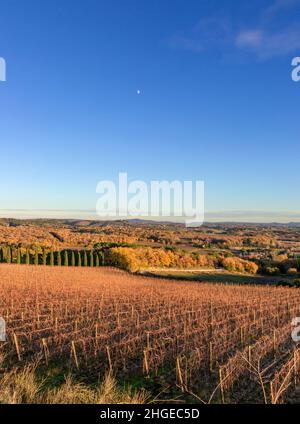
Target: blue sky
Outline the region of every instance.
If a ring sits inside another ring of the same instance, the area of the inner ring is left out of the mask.
[[[291,58],[300,55],[300,0],[254,0],[250,1],[221,0],[108,0],[2,0],[0,14],[0,54],[7,62],[7,82],[0,82],[0,134],[1,152],[0,207],[6,215],[18,214],[9,210],[59,210],[56,215],[71,215],[70,210],[93,210],[98,196],[95,191],[97,181],[104,179],[116,179],[119,172],[127,171],[130,179],[205,180],[206,211],[219,213],[241,211],[248,217],[254,216],[254,211],[263,211],[264,221],[276,214],[277,220],[300,217],[299,126],[300,84],[291,80]]]

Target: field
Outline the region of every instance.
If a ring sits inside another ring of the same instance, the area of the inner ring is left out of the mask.
[[[197,270],[175,269],[147,269],[139,271],[141,275],[169,279],[187,281],[197,281],[213,283],[235,284],[266,285],[264,284],[273,285],[278,285],[285,280],[286,282],[294,280],[292,276],[269,276],[246,274],[244,273],[230,272],[223,269],[214,269],[206,270],[201,269]]]
[[[46,391],[60,389],[67,375],[67,385],[93,390],[106,378],[114,378],[120,391],[129,393],[129,385],[133,391],[133,401],[219,403],[269,403],[298,402],[298,381],[300,366],[300,350],[291,337],[291,321],[300,314],[300,291],[296,289],[269,286],[212,284],[137,276],[106,267],[96,268],[56,267],[0,264],[0,315],[6,320],[7,340],[0,343],[0,351],[2,358],[0,402],[41,402]],[[30,369],[34,374],[40,397],[28,396],[27,392],[18,398],[13,394],[20,382],[10,383],[12,376],[28,375]],[[84,402],[82,398],[73,401]]]
[[[296,224],[259,224],[209,223],[197,228],[187,228],[182,224],[127,220],[117,221],[36,220],[0,219],[0,263],[83,266],[111,265],[132,272],[138,272],[153,269],[169,271],[202,271],[200,277],[208,281],[219,281],[226,282],[229,277],[231,282],[239,282],[240,274],[245,274],[244,282],[286,282],[296,286],[300,286],[300,227]],[[209,270],[209,274],[203,274],[204,270]],[[217,278],[210,271],[215,270]],[[246,274],[256,274],[255,278]],[[189,279],[191,275],[185,275]]]

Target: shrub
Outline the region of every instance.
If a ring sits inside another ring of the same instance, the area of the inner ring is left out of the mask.
[[[288,281],[280,281],[276,283],[276,286],[287,287],[293,287],[293,283]]]
[[[275,275],[280,273],[280,269],[277,267],[266,267],[264,271],[266,274],[271,275]]]

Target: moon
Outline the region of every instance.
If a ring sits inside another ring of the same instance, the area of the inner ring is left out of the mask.
[[[138,89],[137,92],[138,96],[139,95],[141,94],[141,90]]]

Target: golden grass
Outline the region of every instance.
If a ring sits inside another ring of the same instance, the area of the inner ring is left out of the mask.
[[[35,373],[35,366],[29,365],[22,369],[16,369],[10,372],[5,373],[0,380],[0,404],[142,404],[146,402],[149,397],[146,391],[134,391],[130,388],[122,390],[118,387],[115,379],[109,373],[105,378],[103,382],[96,388],[91,388],[86,385],[74,381],[71,375],[67,375],[64,383],[57,388],[50,389],[45,386],[45,380],[40,382]]]

